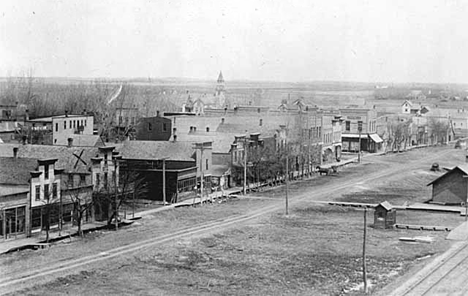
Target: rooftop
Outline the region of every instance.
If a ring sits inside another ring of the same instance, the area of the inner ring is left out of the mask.
[[[37,159],[31,158],[24,158],[4,157],[0,157],[0,164],[1,162],[0,171],[0,184],[19,185],[28,185],[31,177],[30,172],[36,170],[38,165]]]
[[[40,145],[30,145],[10,144],[4,143],[6,144],[0,144],[0,157],[13,157],[13,148],[18,147],[18,159],[27,158],[32,158],[41,159],[54,158],[58,159],[56,166],[57,169],[63,169],[67,172],[87,172],[89,167],[91,166],[90,159],[99,154],[98,147],[78,147],[74,146],[70,147],[64,146]],[[85,162],[80,161],[79,158]]]
[[[177,161],[194,161],[193,157],[194,153],[193,142],[153,141],[124,141],[121,147],[117,148],[124,159],[151,159],[155,160],[160,159],[165,159]]]

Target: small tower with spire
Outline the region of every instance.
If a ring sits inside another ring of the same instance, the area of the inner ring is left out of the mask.
[[[215,95],[218,96],[219,96],[224,93],[225,87],[225,82],[223,76],[222,71],[220,71],[217,81],[217,87],[216,85]]]

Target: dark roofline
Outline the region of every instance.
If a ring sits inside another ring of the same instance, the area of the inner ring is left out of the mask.
[[[468,173],[466,172],[462,169],[457,166],[458,167],[456,167],[442,175],[437,178],[431,182],[426,185],[427,186],[429,186],[438,181],[442,178],[451,173],[455,171],[456,170],[460,171],[461,172],[465,175],[468,175]]]

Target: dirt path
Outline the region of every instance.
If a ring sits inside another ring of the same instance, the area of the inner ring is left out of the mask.
[[[173,231],[169,234],[157,235],[146,240],[142,234],[139,241],[115,248],[109,248],[96,254],[73,258],[57,260],[51,258],[44,267],[28,270],[4,272],[0,281],[0,293],[9,293],[33,286],[39,283],[43,283],[68,274],[72,274],[91,267],[99,267],[102,263],[116,257],[141,251],[147,248],[187,237],[224,230],[230,227],[247,224],[251,221],[264,215],[284,209],[284,199],[268,200],[266,204],[245,214],[235,215],[220,219]],[[430,163],[434,160],[442,158],[453,150],[447,149],[430,157],[416,158],[410,162],[398,163],[388,163],[384,166],[370,170],[368,174],[355,174],[348,178],[339,178],[340,183],[332,182],[312,187],[313,189],[291,194],[290,205],[294,206],[308,200],[321,200],[332,199],[334,195],[338,195],[342,192],[353,187],[358,183],[370,184],[379,180],[385,179],[396,174],[400,174],[404,171],[410,172],[414,168],[420,167],[422,163]],[[371,157],[366,162],[372,162]]]

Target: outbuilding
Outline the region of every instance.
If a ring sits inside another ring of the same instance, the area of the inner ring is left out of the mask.
[[[376,206],[375,208],[374,217],[374,228],[382,229],[393,228],[396,222],[396,209],[392,207],[392,206],[389,202],[385,201]]]
[[[468,165],[461,165],[452,169],[443,175],[434,180],[427,185],[428,186],[432,185],[432,197],[429,202],[438,204],[449,205],[464,205],[467,200],[468,172]]]

